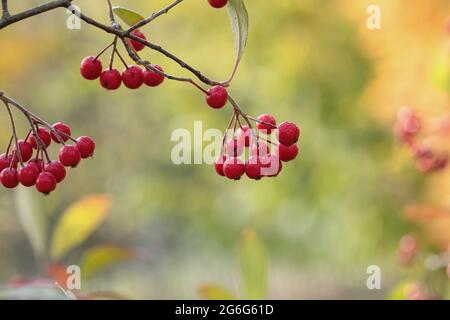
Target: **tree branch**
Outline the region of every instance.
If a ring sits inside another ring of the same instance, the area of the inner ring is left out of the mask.
[[[5,17],[5,14],[0,21],[0,30],[7,26],[14,23],[45,12],[61,7],[70,7],[72,0],[55,0],[44,4],[43,4],[25,11],[18,13],[14,15],[9,15]],[[6,2],[6,0],[2,0],[3,9]]]

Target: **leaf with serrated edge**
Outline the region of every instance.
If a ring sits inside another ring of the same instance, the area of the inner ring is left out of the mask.
[[[143,16],[136,12],[127,8],[118,6],[114,6],[113,9],[114,14],[118,16],[121,20],[131,27],[132,26],[145,19]]]
[[[235,48],[236,50],[236,60],[233,71],[229,80],[230,82],[233,78],[244,53],[247,42],[249,24],[248,13],[243,0],[228,0],[228,12],[231,19],[232,31],[233,31]]]

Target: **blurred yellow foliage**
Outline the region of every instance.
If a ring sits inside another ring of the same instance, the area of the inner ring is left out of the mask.
[[[73,204],[63,212],[62,216],[55,229],[53,236],[51,247],[51,257],[54,259],[58,259],[62,257],[71,249],[83,242],[105,219],[111,203],[109,198],[103,195],[92,195],[84,198]]]

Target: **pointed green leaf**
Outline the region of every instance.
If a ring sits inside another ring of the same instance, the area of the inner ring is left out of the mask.
[[[58,259],[65,255],[70,250],[85,241],[92,232],[96,230],[106,217],[110,205],[110,201],[108,197],[101,195],[92,195],[84,198],[70,206],[62,215],[54,231],[51,246],[51,250],[50,254],[53,259]]]
[[[134,252],[128,248],[110,245],[101,245],[90,249],[86,252],[84,254],[81,261],[80,267],[82,271],[82,276],[85,278],[89,278],[94,274],[106,268],[115,264],[135,257]]]
[[[236,60],[234,68],[230,80],[232,79],[235,73],[244,53],[247,42],[248,34],[249,21],[248,20],[248,13],[243,0],[228,0],[228,11],[231,21],[232,29],[234,37],[234,43],[236,51]]]
[[[263,243],[254,230],[249,229],[249,230],[244,231],[239,250],[240,262],[242,276],[248,299],[265,299],[267,292],[268,261],[266,248]]]
[[[131,27],[132,26],[136,24],[142,20],[145,19],[143,16],[136,12],[127,8],[118,6],[114,6],[113,9],[114,14],[118,16],[121,20]]]

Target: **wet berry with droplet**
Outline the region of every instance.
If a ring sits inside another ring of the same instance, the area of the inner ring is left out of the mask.
[[[60,137],[63,142],[66,142],[69,138],[71,135],[71,131],[70,127],[66,124],[62,122],[58,122],[52,125],[52,127],[58,132]],[[59,143],[60,143],[60,140],[58,138],[58,137],[54,131],[51,131],[50,133],[52,138],[54,142]]]
[[[247,161],[245,165],[245,172],[246,174],[250,179],[259,180],[262,178],[261,171],[261,165],[257,156],[251,156]]]
[[[266,114],[264,114],[258,117],[257,129],[262,131],[268,134],[270,134],[272,130],[276,128],[276,120],[272,115]]]
[[[48,172],[52,174],[55,178],[57,183],[59,183],[64,180],[64,179],[66,175],[66,170],[64,166],[62,165],[60,161],[55,160],[45,165],[44,170],[46,172]]]
[[[284,162],[288,162],[293,160],[297,157],[299,150],[298,151],[298,146],[295,144],[289,145],[291,146],[286,146],[282,144],[279,144],[278,147],[279,156],[280,160]]]
[[[238,180],[241,178],[245,171],[245,165],[240,159],[232,157],[233,158],[228,158],[225,162],[223,168],[224,173],[227,178],[234,180]]]
[[[209,4],[214,8],[218,8],[216,9],[222,8],[227,5],[228,0],[208,0]]]
[[[144,72],[143,79],[144,83],[148,86],[152,87],[156,87],[163,83],[164,79],[164,76],[150,69],[146,69]],[[152,67],[162,72],[164,72],[163,68],[157,65],[152,65]]]
[[[38,168],[35,164],[31,163],[32,164],[27,164],[22,168],[19,170],[18,175],[19,182],[24,186],[29,187],[35,185],[37,178],[38,177],[40,172]]]
[[[66,167],[76,167],[80,161],[81,157],[80,153],[77,147],[73,145],[64,145],[60,150],[59,155],[59,159],[61,163],[62,164]]]
[[[47,195],[56,189],[57,182],[55,177],[54,177],[52,173],[43,171],[45,172],[40,173],[36,181],[36,189],[40,192],[46,195]]]
[[[100,83],[102,87],[108,90],[114,90],[118,89],[121,85],[122,81],[122,78],[120,72],[116,69],[109,69],[102,72],[100,78]]]
[[[219,109],[225,106],[226,103],[228,99],[228,93],[226,88],[222,86],[218,85],[217,85],[210,88],[206,96],[206,101],[209,106],[215,109]]]
[[[95,58],[94,56],[88,56],[82,60],[80,67],[80,72],[83,77],[88,80],[94,80],[98,78],[102,72],[102,64],[100,60]]]
[[[224,164],[227,159],[228,158],[224,155],[222,155],[217,157],[214,164],[215,164],[215,169],[217,173],[221,176],[225,176],[223,169]]]
[[[80,153],[81,158],[85,159],[86,158],[92,157],[94,155],[95,147],[96,146],[94,141],[93,140],[93,139],[88,136],[82,136],[77,139],[77,147]]]
[[[142,86],[144,79],[144,74],[143,70],[139,67],[135,65],[134,66],[130,66],[123,71],[122,74],[122,79],[123,83],[127,88],[132,89],[136,89]]]
[[[5,168],[0,174],[0,180],[4,187],[11,189],[17,187],[19,183],[18,174],[16,169],[14,168]]]
[[[145,48],[145,44],[143,44],[137,40],[131,39],[130,42],[133,47],[136,51],[140,51],[144,49]],[[145,34],[140,31],[139,29],[136,29],[131,32],[132,36],[133,35],[144,40],[147,40]]]
[[[284,122],[279,125],[277,133],[279,142],[285,146],[289,146],[297,142],[299,138],[300,134],[300,130],[297,125],[291,122]]]
[[[50,145],[51,141],[51,136],[49,132],[44,128],[40,127],[37,131],[37,134],[46,148]],[[37,148],[38,143],[36,138],[34,135],[34,133],[32,133],[29,137],[27,141],[34,149],[38,149]]]

